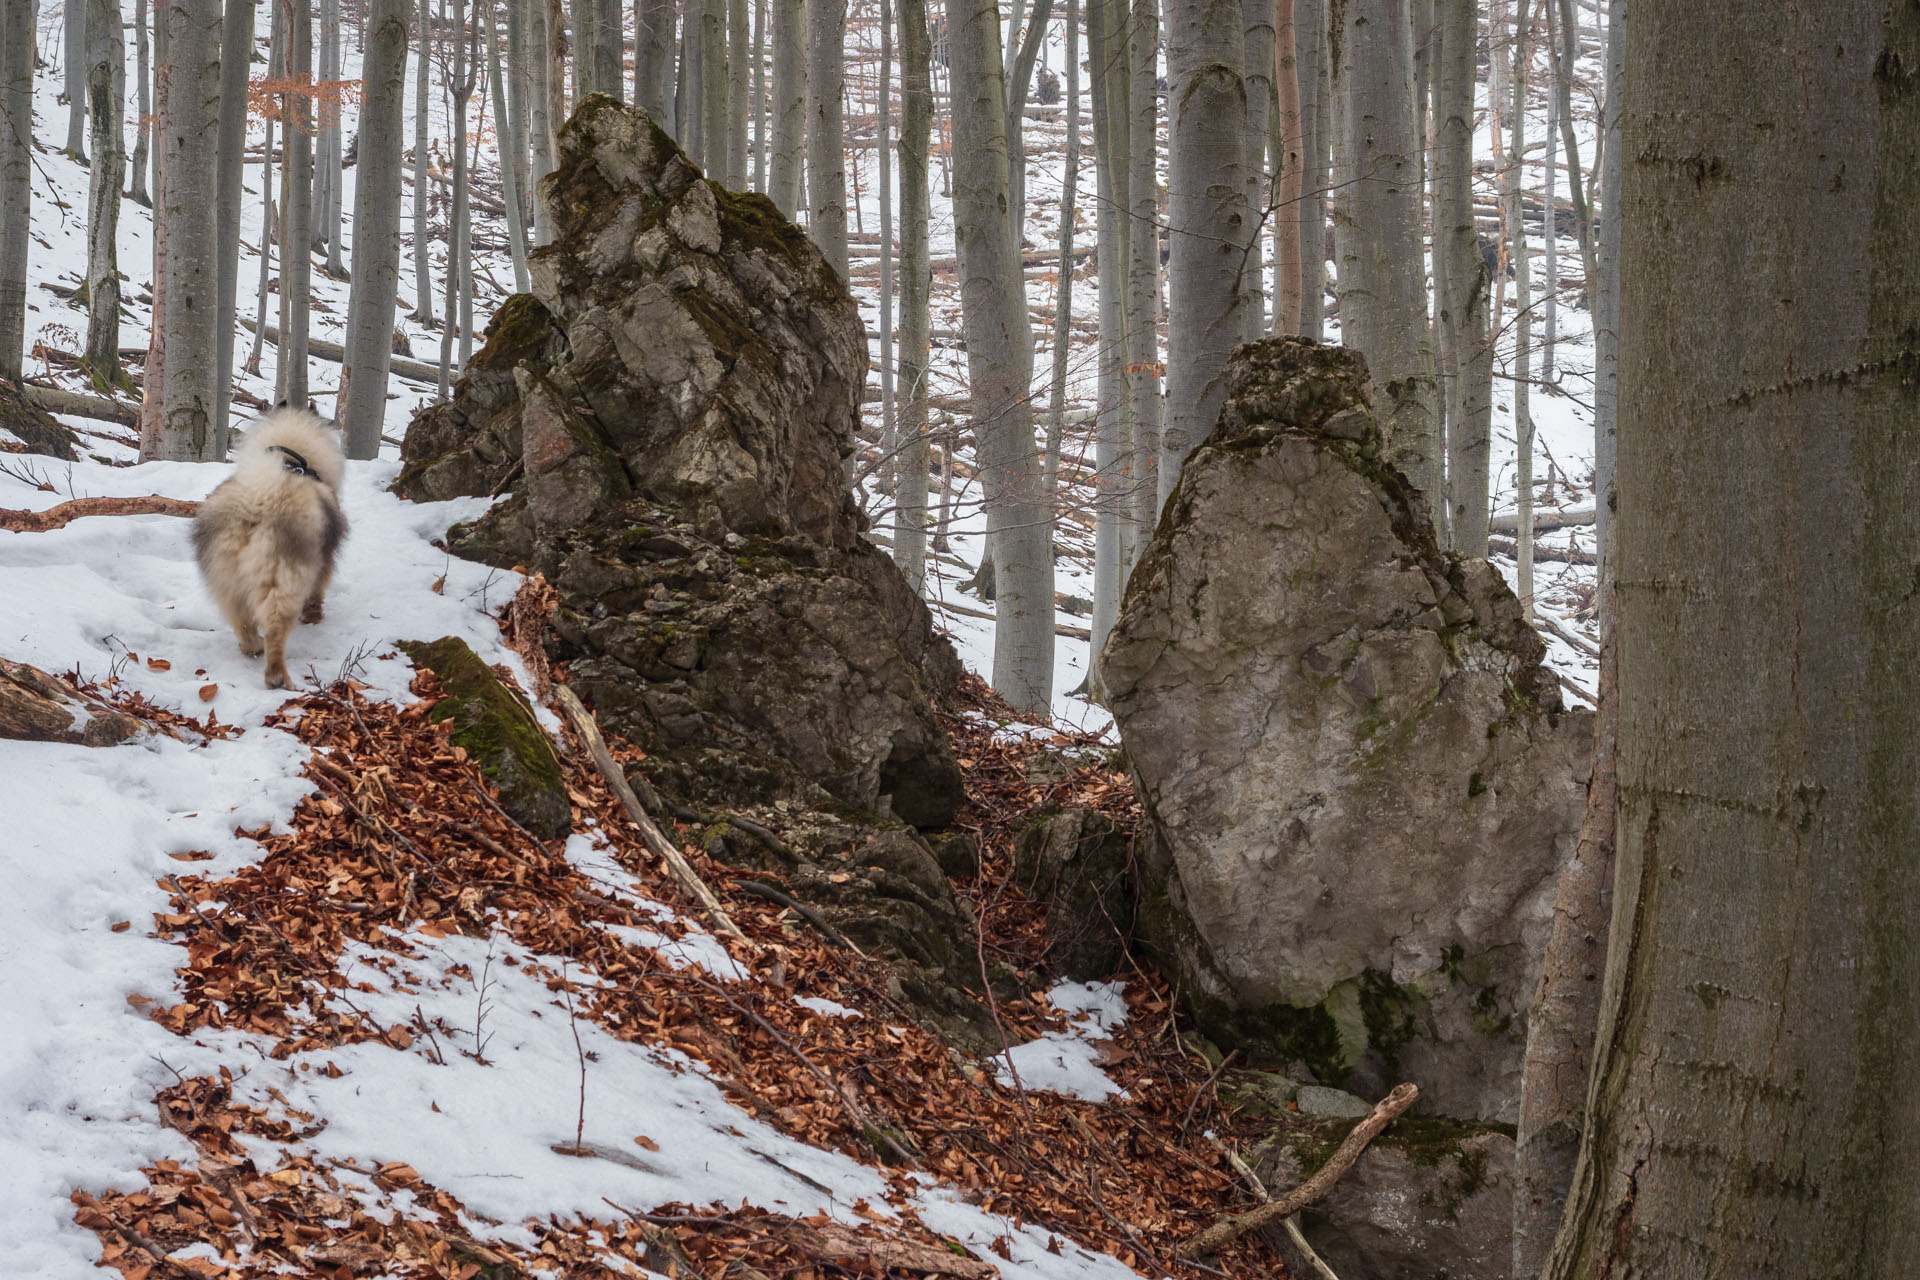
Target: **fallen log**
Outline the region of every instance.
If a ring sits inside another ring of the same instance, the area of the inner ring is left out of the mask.
[[[21,390],[27,399],[50,412],[138,427],[138,407],[107,399],[23,381]]]
[[[1243,1234],[1285,1219],[1322,1199],[1352,1166],[1370,1141],[1389,1123],[1408,1108],[1419,1096],[1418,1086],[1410,1082],[1397,1085],[1366,1117],[1359,1121],[1321,1169],[1295,1189],[1242,1214],[1217,1222],[1180,1247],[1179,1256],[1194,1257],[1212,1253]]]
[[[1535,561],[1548,561],[1587,565],[1593,565],[1598,562],[1595,553],[1577,549],[1545,547],[1536,544],[1532,551]],[[1518,552],[1517,543],[1507,538],[1490,537],[1488,541],[1489,550],[1509,556],[1517,557]]]
[[[390,371],[415,381],[437,383],[439,375],[438,367],[396,355],[391,358]],[[345,354],[342,345],[324,339],[308,337],[309,356],[333,363],[345,363]],[[281,340],[277,326],[269,324],[265,328],[265,339],[278,346]],[[250,331],[255,328],[254,321],[242,316],[239,322]],[[449,372],[450,379],[458,379],[463,371],[455,365]]]
[[[1589,526],[1595,523],[1595,511],[1591,508],[1561,510],[1535,510],[1533,518],[1533,528],[1536,533],[1564,528]],[[1491,518],[1489,528],[1492,533],[1517,534],[1518,522],[1516,515],[1502,515]]]
[[[197,513],[200,502],[151,495],[119,498],[104,497],[75,499],[41,511],[18,509],[0,509],[0,530],[16,532],[42,532],[61,528],[73,520],[87,516],[156,514],[189,517]]]
[[[117,745],[145,732],[145,724],[98,698],[74,690],[47,673],[29,665],[0,659],[0,738],[101,747]]]

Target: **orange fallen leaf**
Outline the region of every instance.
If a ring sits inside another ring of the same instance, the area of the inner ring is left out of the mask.
[[[639,1135],[634,1138],[634,1142],[645,1150],[656,1152],[660,1150],[659,1144],[645,1135]]]
[[[211,702],[218,693],[219,687],[218,683],[209,683],[199,688],[199,697],[202,702]]]
[[[443,594],[447,576],[443,574],[431,584],[430,590],[436,594]]]
[[[201,862],[211,860],[213,856],[210,852],[202,851],[183,851],[169,854],[170,859],[180,862]]]
[[[111,932],[119,933],[127,931],[130,926],[130,921],[121,920],[113,923],[110,927]]]
[[[146,665],[150,670],[159,671],[167,671],[171,669],[171,665],[170,661],[162,658],[150,658],[146,660]]]

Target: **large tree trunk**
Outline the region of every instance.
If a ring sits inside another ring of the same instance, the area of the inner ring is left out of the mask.
[[[635,101],[662,127],[669,127],[675,25],[675,0],[636,0]]]
[[[723,184],[729,165],[728,147],[730,139],[727,116],[728,90],[726,27],[727,0],[702,0],[700,16],[700,161],[708,177]]]
[[[1421,147],[1415,120],[1411,31],[1406,0],[1347,0],[1342,12],[1339,78],[1343,94],[1342,174],[1350,181],[1336,207],[1340,261],[1339,287],[1342,342],[1366,355],[1390,457],[1409,479],[1432,496],[1440,493],[1441,470],[1435,441],[1434,354],[1429,328],[1420,211],[1422,192]]]
[[[531,203],[534,219],[534,245],[544,245],[551,241],[552,231],[544,205],[538,198],[538,185],[555,167],[555,121],[551,105],[552,36],[546,0],[511,0],[528,4],[526,19],[529,41],[528,53],[530,77],[529,108],[532,158],[531,163]]]
[[[769,162],[768,195],[784,215],[794,219],[800,210],[802,165],[805,149],[807,110],[807,62],[805,56],[805,10],[803,0],[767,0],[772,6],[773,79],[772,88],[773,137]]]
[[[92,131],[88,213],[88,328],[84,362],[95,389],[127,388],[131,385],[119,361],[120,303],[116,242],[123,166],[124,56],[120,11],[114,0],[88,0],[85,27],[85,91],[88,97]]]
[[[216,406],[213,449],[216,459],[225,459],[228,450],[239,277],[239,217],[243,198],[249,83],[254,42],[255,0],[227,0],[222,37],[217,187],[218,287]]]
[[[1157,177],[1159,0],[1132,0],[1129,39],[1129,166],[1130,208],[1127,337],[1127,373],[1132,414],[1133,522],[1129,567],[1142,554],[1157,522],[1159,503],[1157,467],[1163,419],[1161,388],[1163,368],[1158,345],[1160,241],[1160,215]]]
[[[994,688],[1017,709],[1044,712],[1050,708],[1053,658],[1053,572],[1048,505],[1035,452],[1029,390],[1032,344],[1021,262],[1007,215],[1008,162],[999,22],[994,0],[949,0],[948,29],[953,91],[955,240],[959,258],[970,392],[996,585]]]
[[[158,457],[181,461],[213,461],[217,363],[218,283],[216,225],[207,213],[216,201],[221,9],[218,0],[170,0],[167,102],[162,123],[166,173],[160,214],[166,225],[165,342]]]
[[[341,389],[335,414],[345,431],[348,456],[357,459],[377,458],[384,421],[400,258],[400,205],[405,119],[404,87],[408,47],[410,0],[374,0],[365,43],[354,222],[354,252]]]
[[[1451,361],[1447,379],[1448,527],[1452,548],[1465,557],[1484,557],[1487,552],[1492,349],[1488,327],[1488,301],[1491,279],[1480,249],[1473,209],[1472,168],[1478,0],[1439,0],[1442,33],[1437,79],[1435,257],[1444,261],[1441,317]]]
[[[34,0],[0,0],[0,379],[17,382],[21,376],[25,342],[26,270],[30,254],[29,219],[31,168]]]
[[[64,93],[68,101],[68,125],[66,151],[74,160],[85,164],[86,112],[85,66],[87,60],[85,34],[85,0],[64,0],[62,16],[64,44]]]
[[[1619,692],[1617,863],[1611,937],[1581,1153],[1548,1276],[1768,1277],[1772,1280],[1910,1276],[1920,1241],[1920,1082],[1920,859],[1920,632],[1914,549],[1920,546],[1920,455],[1912,448],[1914,370],[1920,366],[1920,92],[1920,10],[1905,0],[1767,11],[1722,0],[1634,7],[1625,57],[1620,331],[1621,423],[1613,549]]]
[[[619,0],[594,0],[595,12],[596,40],[592,52],[596,91],[621,101],[625,99],[624,67],[625,51],[622,7]]]
[[[1276,283],[1272,332],[1276,334],[1301,333],[1302,254],[1304,209],[1302,88],[1296,51],[1299,37],[1295,0],[1276,0],[1276,117],[1281,145],[1273,150]]]
[[[1276,170],[1282,153],[1276,147],[1268,157],[1273,113],[1276,107],[1275,74],[1277,65],[1276,0],[1243,0],[1243,61],[1246,109],[1245,157],[1242,172],[1246,206],[1248,248],[1241,289],[1244,339],[1255,340],[1267,331],[1268,321],[1261,237],[1271,229],[1268,194],[1270,172]]]
[[[843,281],[847,278],[847,207],[844,138],[844,108],[846,0],[814,0],[806,6],[807,40],[806,153],[810,235]]]
[[[1300,97],[1301,198],[1299,203],[1301,296],[1298,333],[1317,341],[1323,337],[1326,284],[1327,197],[1330,126],[1330,94],[1326,89],[1325,49],[1327,32],[1326,0],[1294,0],[1295,78]]]
[[[747,190],[749,163],[749,28],[747,0],[727,0],[727,26],[728,48],[726,81],[727,149],[726,186],[733,190]]]
[[[1127,490],[1129,437],[1124,370],[1126,267],[1126,219],[1122,213],[1126,172],[1124,76],[1109,35],[1113,25],[1112,10],[1123,8],[1123,0],[1087,0],[1088,57],[1096,164],[1096,252],[1099,330],[1095,435],[1095,545],[1094,592],[1087,687],[1092,697],[1105,698],[1098,660],[1116,618],[1127,554],[1124,532],[1131,527]]]
[[[310,323],[312,179],[312,28],[310,7],[303,0],[290,4],[288,31],[288,75],[295,88],[283,97],[283,117],[286,121],[283,173],[280,300],[280,329],[278,399],[298,409],[308,406],[308,336]]]
[[[928,165],[933,105],[930,75],[930,45],[924,0],[899,0],[902,101],[902,121],[899,145],[900,217],[899,435],[902,441],[896,499],[894,559],[916,594],[925,594],[929,454],[927,433],[930,318],[929,225],[930,201]]]
[[[1224,373],[1229,353],[1246,336],[1242,291],[1251,223],[1244,175],[1249,132],[1247,90],[1243,70],[1244,22],[1241,0],[1168,0],[1169,152],[1170,157],[1168,307],[1169,317],[1166,423],[1158,465],[1159,503],[1170,495],[1186,457],[1211,428],[1225,395]]]

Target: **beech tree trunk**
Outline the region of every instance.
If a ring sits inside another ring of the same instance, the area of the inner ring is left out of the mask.
[[[1066,53],[1065,107],[1066,113],[1065,167],[1060,204],[1059,263],[1056,273],[1055,315],[1052,338],[1049,409],[1044,460],[1044,482],[1050,505],[1059,503],[1058,479],[1067,395],[1067,379],[1070,350],[1076,213],[1081,152],[1079,97],[1079,20],[1077,0],[1066,0],[1065,17]]]
[[[1628,0],[1609,0],[1605,73],[1598,237],[1600,244],[1600,273],[1595,296],[1595,480],[1594,484],[1596,575],[1604,580],[1610,548],[1618,415],[1618,327],[1620,288],[1620,207],[1622,180],[1620,126],[1626,33],[1628,25]],[[1603,619],[1610,602],[1600,597]]]
[[[1613,531],[1619,694],[1617,861],[1611,937],[1580,1157],[1549,1278],[1763,1276],[1776,1280],[1908,1276],[1920,1246],[1920,1059],[1913,1047],[1920,1016],[1920,690],[1915,548],[1920,545],[1920,456],[1913,451],[1913,370],[1920,366],[1920,97],[1910,86],[1920,55],[1920,10],[1903,0],[1767,11],[1725,0],[1636,5],[1626,33],[1622,127],[1619,501]]]
[[[365,46],[354,218],[354,251],[341,386],[335,414],[344,430],[348,457],[359,459],[377,458],[385,415],[400,262],[400,201],[405,121],[405,84],[410,12],[410,0],[373,0]]]
[[[521,221],[522,203],[514,163],[513,130],[493,17],[494,0],[478,0],[476,16],[486,51],[487,71],[494,112],[499,167],[509,252],[517,292],[526,292],[529,280],[524,226]]]
[[[701,11],[700,78],[701,146],[700,159],[708,177],[724,184],[730,165],[729,154],[730,132],[727,114],[728,84],[726,13],[728,0],[702,0]]]
[[[1163,505],[1173,489],[1185,459],[1210,430],[1225,395],[1224,373],[1229,354],[1246,336],[1242,286],[1247,277],[1250,222],[1245,175],[1249,131],[1247,87],[1244,76],[1244,18],[1240,0],[1167,0],[1169,93],[1169,167],[1168,362],[1165,429],[1158,465],[1158,502]]]
[[[158,457],[178,461],[213,461],[217,364],[218,282],[216,221],[207,216],[216,201],[221,9],[218,0],[170,0],[167,101],[162,125],[166,173],[160,214],[166,225],[165,344]]]
[[[788,219],[796,218],[801,206],[801,180],[807,124],[807,63],[805,55],[805,10],[803,0],[766,0],[772,7],[772,28],[773,62],[772,105],[773,137],[769,162],[768,196]]]
[[[1453,549],[1466,557],[1484,557],[1487,551],[1491,401],[1493,352],[1488,325],[1488,306],[1491,277],[1480,249],[1473,208],[1472,173],[1478,0],[1438,0],[1441,28],[1440,54],[1437,67],[1435,257],[1444,262],[1441,318],[1451,359],[1447,380],[1448,531]]]
[[[63,0],[62,13],[64,52],[63,62],[64,92],[68,102],[68,125],[66,151],[75,161],[85,163],[87,97],[85,84],[86,44],[85,40],[86,0]]]
[[[1132,0],[1129,39],[1129,170],[1130,206],[1127,338],[1127,372],[1133,432],[1133,527],[1129,566],[1143,552],[1157,522],[1160,496],[1157,465],[1163,421],[1161,383],[1164,370],[1158,346],[1160,237],[1157,170],[1158,104],[1157,100],[1159,0]]]
[[[34,0],[0,0],[0,379],[17,382],[21,376],[25,342],[26,270],[30,253],[29,226],[31,169]]]
[[[1092,116],[1096,162],[1096,251],[1099,331],[1095,433],[1095,564],[1088,689],[1096,700],[1106,697],[1098,659],[1116,618],[1128,553],[1125,534],[1131,529],[1128,456],[1129,436],[1124,369],[1126,338],[1126,176],[1124,64],[1110,38],[1116,9],[1123,10],[1123,0],[1087,0],[1086,17]]]
[[[1301,286],[1299,334],[1319,341],[1324,335],[1327,241],[1327,196],[1330,126],[1330,103],[1324,54],[1327,32],[1326,0],[1294,0],[1295,80],[1299,90],[1301,118],[1300,135],[1302,197],[1299,204]]]
[[[748,185],[749,155],[749,28],[747,0],[727,0],[727,43],[726,106],[728,140],[725,185],[732,190],[746,190]]]
[[[847,278],[847,213],[844,111],[846,0],[814,0],[806,6],[806,122],[807,197],[809,208],[808,232],[843,281]],[[1002,130],[1001,155],[1005,156],[1005,138]],[[1017,258],[1014,275],[1020,276]]]
[[[218,295],[216,395],[213,451],[216,459],[225,459],[228,451],[239,276],[239,215],[243,199],[249,84],[254,37],[255,0],[227,0],[221,42],[217,191]]]
[[[1301,85],[1296,49],[1299,35],[1295,0],[1276,0],[1276,114],[1281,145],[1273,153],[1276,287],[1272,331],[1276,334],[1302,333],[1301,313],[1303,273],[1301,261],[1305,215],[1303,169],[1305,161]]]
[[[324,246],[327,275],[337,279],[346,273],[341,242],[343,215],[343,151],[339,101],[329,100],[319,104],[314,243],[316,252]],[[320,0],[319,81],[329,83],[341,80],[340,0]]]
[[[894,559],[916,594],[924,594],[928,514],[927,507],[929,464],[927,371],[929,359],[930,316],[929,224],[930,220],[929,157],[933,104],[930,73],[930,45],[924,0],[899,0],[902,120],[899,145],[900,215],[899,432],[901,447],[894,536]]]
[[[675,0],[636,0],[635,100],[663,129],[672,123],[669,110],[675,38]]]
[[[456,329],[458,333],[459,362],[464,368],[471,355],[471,269],[469,246],[470,191],[467,111],[477,77],[469,55],[465,0],[454,0],[452,30],[454,41],[450,73],[446,83],[453,100],[453,128],[452,206],[449,222],[449,248],[445,287],[446,322],[441,341],[438,394],[444,400],[449,393]]]
[[[768,0],[754,0],[752,12],[751,79],[752,148],[751,173],[752,189],[763,194],[769,189],[767,168],[769,136],[767,113],[767,90],[766,57]]]
[[[618,100],[625,101],[624,65],[625,51],[621,0],[593,0],[595,7],[596,40],[592,52],[595,71],[595,90]]]
[[[277,399],[299,409],[308,405],[308,338],[310,322],[312,185],[312,12],[304,0],[293,0],[289,5],[288,44],[288,75],[296,88],[283,97],[283,116],[286,121],[283,175],[280,296],[281,310]]]
[[[530,201],[534,222],[534,245],[544,245],[552,240],[552,231],[546,209],[538,197],[539,184],[555,167],[554,147],[557,122],[552,114],[550,80],[553,59],[548,7],[544,0],[514,0],[528,3],[526,18],[529,47],[528,55],[530,72],[529,117],[532,156]]]
[[[85,18],[85,85],[92,131],[88,213],[88,327],[84,363],[95,389],[127,388],[131,385],[120,363],[120,292],[116,241],[123,166],[124,56],[120,11],[114,0],[88,0]]]
[[[1008,178],[1005,97],[998,14],[994,0],[949,0],[947,28],[952,71],[954,147],[954,214],[973,421],[988,521],[988,544],[995,572],[996,610],[993,687],[1017,709],[1046,712],[1051,701],[1054,628],[1053,572],[1048,504],[1036,455],[1029,393],[1032,347],[1022,265],[1007,216]]]
[[[429,0],[419,0],[418,25],[420,50],[415,69],[415,104],[413,146],[412,232],[415,288],[415,305],[412,317],[415,322],[429,328],[435,326],[428,226],[431,187],[429,127],[429,68],[432,60],[433,30]],[[534,0],[538,29],[544,34],[544,0]],[[537,98],[534,109],[540,113],[543,104]]]
[[[1516,446],[1516,592],[1529,620],[1533,615],[1533,458],[1535,434],[1530,409],[1532,319],[1531,262],[1525,236],[1522,188],[1525,148],[1525,110],[1531,55],[1531,0],[1516,0],[1509,119],[1510,147],[1507,158],[1503,207],[1507,242],[1515,289],[1515,353],[1513,366],[1512,407]]]
[[[1276,0],[1244,0],[1242,53],[1245,88],[1246,118],[1245,153],[1242,175],[1245,191],[1247,254],[1241,282],[1243,339],[1255,340],[1268,330],[1268,319],[1261,237],[1271,232],[1273,218],[1269,213],[1270,174],[1277,168],[1281,153],[1277,147],[1268,158],[1273,113],[1276,107],[1275,74],[1278,59],[1276,47]]]
[[[136,143],[129,163],[130,173],[129,198],[144,206],[151,207],[152,197],[149,188],[149,168],[151,161],[150,133],[152,72],[148,31],[148,0],[135,0],[134,26],[136,46],[137,118]]]

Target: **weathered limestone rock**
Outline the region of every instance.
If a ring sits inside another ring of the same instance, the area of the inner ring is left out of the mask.
[[[1512,1121],[1517,1105],[1524,1028],[1557,872],[1569,854],[1583,806],[1593,736],[1588,715],[1564,711],[1541,644],[1494,568],[1438,551],[1423,497],[1383,459],[1359,356],[1292,338],[1244,346],[1229,365],[1229,396],[1217,427],[1188,463],[1127,593],[1102,665],[1144,806],[1142,930],[1174,972],[1210,1036],[1272,1062],[1304,1061],[1321,1081],[1376,1098],[1398,1078],[1419,1083],[1425,1107],[1447,1114]]]
[[[1443,1121],[1403,1117],[1372,1143],[1324,1200],[1300,1214],[1303,1233],[1324,1262],[1344,1280],[1508,1280],[1511,1268],[1511,1221],[1514,1144],[1510,1134],[1490,1129],[1455,1126]],[[1352,1126],[1350,1121],[1327,1123],[1311,1134],[1290,1134],[1264,1147],[1255,1162],[1256,1171],[1275,1193],[1304,1181]],[[1263,1232],[1299,1275],[1312,1273],[1294,1264],[1283,1231],[1277,1227]]]
[[[960,772],[927,700],[957,680],[958,660],[888,559],[864,540],[845,476],[868,354],[857,305],[812,244],[761,196],[735,194],[705,180],[643,112],[590,96],[561,133],[559,167],[541,186],[557,234],[531,257],[531,293],[503,305],[450,402],[423,411],[407,433],[397,491],[418,499],[511,492],[510,500],[448,536],[459,555],[544,572],[559,591],[558,652],[605,727],[647,750],[655,782],[686,798],[725,804],[783,798],[814,804],[827,798],[929,828],[947,823],[962,799]]]
[[[1014,850],[1013,869],[1016,882],[1027,897],[1047,902],[1048,965],[1060,976],[1083,981],[1109,977],[1124,965],[1133,924],[1128,839],[1105,814],[1083,809],[1066,809],[1040,815],[1021,833]]]
[[[465,749],[484,775],[498,788],[500,806],[534,835],[551,838],[571,833],[571,805],[561,767],[545,734],[530,711],[462,639],[450,636],[430,643],[401,643],[400,648],[418,665],[434,671],[446,695],[429,713],[432,723],[453,722],[452,743]]]

